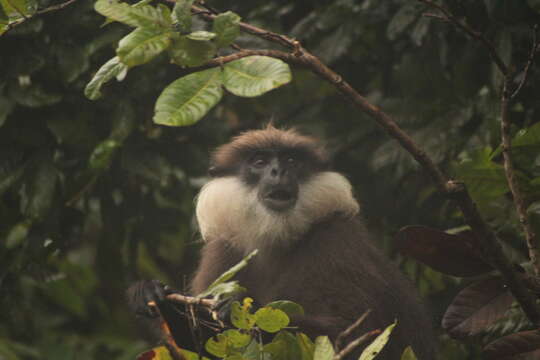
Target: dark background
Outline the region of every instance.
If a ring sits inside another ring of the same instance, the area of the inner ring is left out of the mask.
[[[105,19],[92,10],[93,1],[79,0],[69,7],[35,17],[0,36],[0,359],[130,359],[152,345],[145,343],[125,305],[124,289],[136,278],[157,278],[181,288],[195,265],[200,245],[193,216],[194,197],[205,180],[209,152],[242,130],[258,128],[272,120],[277,126],[294,127],[324,139],[333,155],[335,168],[351,179],[368,225],[385,251],[410,275],[432,308],[434,322],[438,328],[443,312],[464,281],[443,275],[398,255],[393,248],[393,235],[404,225],[423,224],[446,230],[464,225],[455,207],[435,191],[427,176],[399,145],[337,93],[334,88],[306,70],[293,68],[293,82],[260,98],[248,99],[228,95],[203,119],[192,127],[172,128],[152,124],[154,101],[166,85],[188,72],[162,58],[130,70],[125,81],[106,84],[103,98],[93,102],[85,98],[82,90],[102,64],[112,57],[118,40],[130,30],[115,23],[101,27]],[[414,0],[258,1],[212,1],[208,3],[220,10],[234,10],[245,21],[298,39],[371,101],[389,112],[447,173],[480,182],[473,194],[487,220],[504,239],[513,255],[523,258],[524,248],[508,192],[492,193],[502,183],[499,170],[467,173],[459,164],[499,146],[499,109],[501,78],[484,48],[448,24],[420,15],[431,11]],[[532,27],[540,18],[540,1],[491,0],[475,1],[447,0],[445,5],[493,42],[503,58],[520,70],[526,64],[532,42]],[[533,65],[528,81],[511,107],[512,133],[540,121],[539,66]],[[441,333],[441,359],[477,359],[477,345],[455,342]],[[276,45],[245,34],[237,42],[247,48],[272,48]],[[530,149],[533,161],[528,176],[538,177],[537,148]],[[40,9],[60,2],[41,0]],[[533,188],[529,194],[534,201],[540,192]],[[111,146],[109,140],[120,140],[120,146]]]

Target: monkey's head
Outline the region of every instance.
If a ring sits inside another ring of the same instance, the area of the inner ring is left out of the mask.
[[[203,187],[197,201],[197,217],[203,238],[207,241],[216,238],[224,239],[246,251],[259,247],[288,245],[308,230],[311,225],[325,217],[338,212],[348,216],[358,213],[358,205],[353,196],[349,182],[340,174],[330,171],[328,157],[323,147],[316,139],[302,135],[293,130],[280,130],[268,125],[267,129],[247,131],[216,150],[211,159],[210,175],[213,179]]]

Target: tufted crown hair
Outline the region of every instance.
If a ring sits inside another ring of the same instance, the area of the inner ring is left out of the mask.
[[[318,140],[312,137],[303,135],[299,133],[294,129],[281,130],[276,128],[270,124],[265,129],[245,131],[236,137],[230,142],[216,149],[211,157],[211,165],[209,170],[210,176],[224,176],[234,174],[239,168],[243,160],[248,156],[257,150],[272,149],[278,149],[298,151],[304,155],[314,166],[318,170],[326,170],[329,166],[329,160],[327,152]]]

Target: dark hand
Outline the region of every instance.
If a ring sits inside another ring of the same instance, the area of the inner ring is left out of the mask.
[[[153,302],[157,305],[166,301],[166,296],[175,292],[170,286],[164,284],[158,280],[143,280],[135,283],[127,290],[128,299],[131,310],[138,315],[154,318],[158,316],[158,313],[155,306],[149,306],[149,302]]]

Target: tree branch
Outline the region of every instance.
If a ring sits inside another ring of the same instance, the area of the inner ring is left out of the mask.
[[[335,344],[336,349],[338,352],[341,348],[342,350],[343,343],[346,337],[350,336],[365,320],[372,310],[370,309],[369,309],[356,321],[346,329],[342,332],[340,333],[336,339]]]
[[[529,54],[529,57],[524,69],[523,73],[523,77],[520,83],[510,97],[510,100],[514,99],[518,95],[522,88],[525,84],[528,78],[530,66],[534,63],[536,53],[540,48],[537,39],[537,35],[538,23],[533,28],[533,43],[532,48]]]
[[[509,103],[513,95],[509,96],[509,88],[511,80],[510,76],[506,76],[505,78],[501,100],[501,131],[503,162],[505,173],[509,188],[511,192],[517,213],[524,232],[527,244],[530,260],[536,275],[540,277],[540,262],[537,241],[535,232],[530,222],[526,204],[522,193],[519,187],[511,154],[511,142],[510,129],[511,125],[509,115]]]
[[[343,359],[358,347],[366,342],[371,338],[376,335],[380,334],[382,332],[379,330],[373,330],[361,336],[355,340],[350,342],[345,348],[334,356],[333,360],[341,360]]]
[[[468,25],[460,21],[446,8],[430,0],[417,0],[420,2],[440,11],[444,15],[440,16],[432,14],[426,14],[427,16],[439,19],[450,23],[484,45],[488,51],[492,59],[503,75],[505,75],[509,72],[508,67],[504,62],[497,52],[493,44],[480,32],[475,30]]]
[[[51,6],[47,8],[40,10],[29,16],[25,16],[21,11],[11,4],[8,0],[8,3],[18,11],[22,18],[12,22],[8,23],[6,30],[0,35],[0,37],[4,35],[8,32],[15,27],[20,25],[31,19],[35,18],[36,16],[51,12],[60,10],[72,4],[78,0],[69,0],[63,3]]]
[[[378,107],[372,104],[341,77],[325,65],[316,57],[301,46],[300,42],[282,35],[270,32],[240,21],[239,26],[243,32],[252,34],[290,49],[293,53],[288,53],[272,50],[244,50],[237,55],[232,55],[219,58],[211,65],[216,66],[232,60],[235,56],[264,55],[278,58],[288,63],[304,66],[334,86],[342,95],[353,103],[357,108],[371,117],[392,137],[398,141],[403,148],[407,150],[429,175],[439,190],[455,201],[463,214],[465,221],[471,228],[479,240],[486,260],[500,271],[511,291],[531,322],[536,325],[540,324],[540,307],[536,304],[535,299],[518,276],[510,262],[504,254],[499,240],[483,219],[477,209],[464,184],[454,181],[446,176],[426,153],[399,127],[394,119]],[[501,71],[507,72],[507,68],[496,52],[492,44],[479,33],[460,23],[446,10],[428,0],[419,0],[440,9],[450,21],[484,44]],[[192,10],[207,20],[212,20],[217,16],[206,10],[193,6]]]
[[[214,308],[217,303],[214,299],[200,298],[184,295],[177,293],[173,293],[166,296],[167,300],[178,303],[188,305],[199,305],[209,309],[210,312]]]

